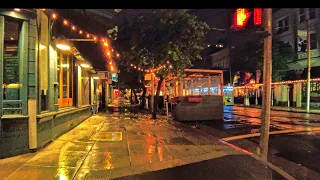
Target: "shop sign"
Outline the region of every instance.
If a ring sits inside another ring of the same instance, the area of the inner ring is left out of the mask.
[[[198,103],[202,102],[202,97],[200,96],[191,96],[187,97],[187,102],[196,103]]]

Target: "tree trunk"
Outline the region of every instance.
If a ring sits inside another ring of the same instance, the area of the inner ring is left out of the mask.
[[[141,104],[140,108],[143,109],[145,108],[146,102],[146,91],[147,91],[146,87],[141,88],[143,89],[143,92],[141,96]]]
[[[133,90],[135,89],[131,89],[132,93],[133,92],[135,100],[135,104],[137,104],[139,102],[138,99],[138,98],[135,91]]]
[[[156,119],[156,115],[158,110],[158,106],[159,98],[160,93],[161,85],[164,79],[161,75],[160,77],[160,81],[159,79],[157,88],[156,95],[154,98],[156,99],[154,99],[154,103],[152,115],[152,119]]]
[[[130,96],[130,103],[133,104],[134,104],[132,97],[133,99],[133,89],[131,87]]]

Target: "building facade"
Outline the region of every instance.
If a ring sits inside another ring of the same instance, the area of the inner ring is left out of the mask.
[[[217,68],[225,69],[229,69],[230,67],[230,53],[229,48],[224,48],[219,51],[212,54],[211,55],[212,63],[212,67]]]
[[[0,9],[0,73],[0,81],[2,85],[0,89],[0,132],[0,158],[3,158],[29,152],[31,150],[36,150],[42,147],[48,143],[53,139],[61,135],[74,127],[96,112],[98,102],[100,102],[102,81],[98,80],[97,74],[91,67],[90,63],[83,58],[78,50],[74,46],[68,51],[62,51],[56,48],[51,36],[51,22],[50,15],[45,10],[35,9],[31,9],[16,11],[12,9]]]
[[[310,106],[314,108],[319,108],[320,100],[320,82],[316,81],[319,76],[320,78],[320,57],[319,50],[320,52],[319,41],[320,39],[319,8],[282,8],[273,13],[273,41],[282,41],[291,45],[296,53],[296,58],[287,60],[289,69],[295,77],[293,77],[294,80],[281,83],[275,83],[273,86],[273,94],[275,105],[287,106],[304,107],[306,103],[306,81],[302,81],[307,78],[307,26],[306,19],[309,19],[310,35],[311,72],[311,85]]]

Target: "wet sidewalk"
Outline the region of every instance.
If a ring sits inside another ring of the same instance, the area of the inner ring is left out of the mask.
[[[276,174],[275,172],[243,152],[220,142],[218,138],[205,133],[181,123],[174,121],[168,121],[164,119],[151,120],[146,116],[139,116],[139,118],[132,118],[125,116],[115,116],[104,114],[99,114],[91,117],[70,131],[56,139],[46,147],[36,152],[4,159],[0,159],[0,178],[10,180],[23,179],[34,180],[39,179],[43,180],[50,179],[108,179],[124,177],[128,177],[143,173],[177,167],[183,168],[184,166],[193,163],[198,163],[216,159],[216,163],[221,162],[225,162],[220,165],[220,172],[224,171],[228,166],[222,164],[232,164],[237,160],[237,164],[228,170],[230,175],[234,172],[239,172],[238,176],[233,174],[232,178],[237,177],[240,179],[269,179]],[[201,165],[197,165],[199,174],[197,179],[201,179]],[[207,165],[202,166],[208,171]],[[219,173],[218,168],[214,172]],[[176,179],[180,179],[178,173]],[[244,160],[250,158],[251,160]]]

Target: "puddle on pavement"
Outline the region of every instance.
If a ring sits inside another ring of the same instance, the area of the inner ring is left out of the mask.
[[[122,132],[99,132],[95,134],[91,139],[91,140],[102,141],[121,141],[123,139],[122,136]]]

